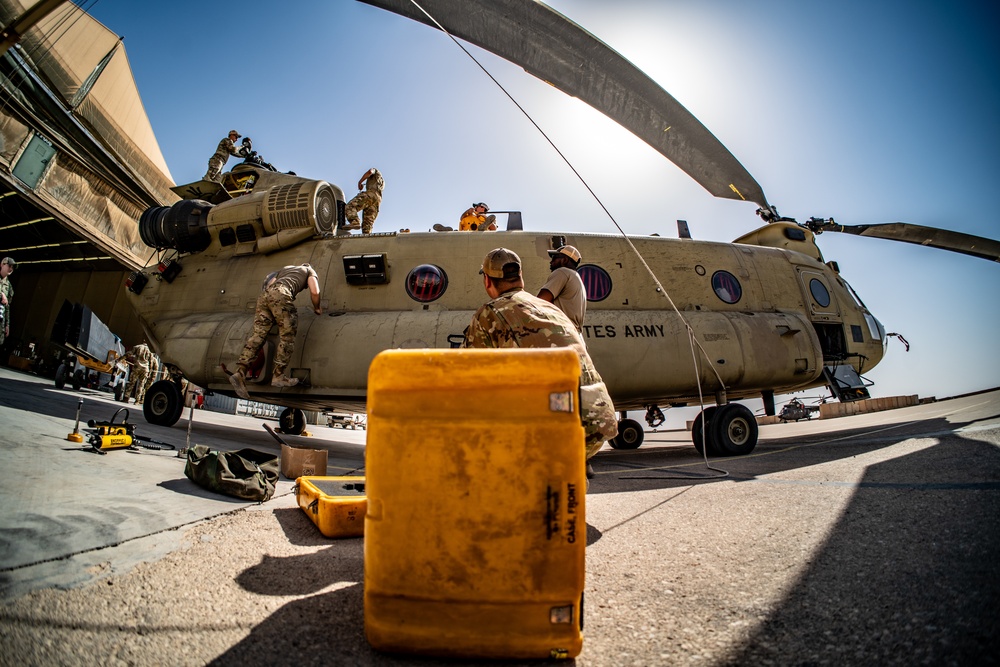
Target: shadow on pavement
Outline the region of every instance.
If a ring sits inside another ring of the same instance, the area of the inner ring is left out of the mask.
[[[1000,512],[1000,453],[994,445],[951,435],[932,447],[868,467],[840,521],[785,600],[729,664],[736,665],[784,663],[793,655],[800,664],[996,664],[1000,621],[995,609],[1000,596],[1000,534],[995,525]]]

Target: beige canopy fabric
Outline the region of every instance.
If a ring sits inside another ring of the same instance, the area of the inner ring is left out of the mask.
[[[113,260],[133,269],[146,265],[151,251],[139,238],[137,223],[142,212],[151,206],[169,205],[179,199],[170,189],[174,184],[146,114],[121,39],[73,3],[67,1],[25,31],[16,48],[4,55],[5,73],[0,78],[0,172],[38,205],[53,214],[52,223],[36,222],[7,232],[7,242],[34,247],[31,238],[20,239],[17,229],[29,235],[41,232],[38,225],[55,224],[89,242],[90,246],[64,244],[44,255],[35,249],[23,261],[41,266],[102,266]],[[42,173],[32,182],[16,183],[15,166],[28,162],[30,150],[44,150],[48,145],[54,156],[41,161]],[[0,0],[0,26],[11,26],[36,0]]]
[[[159,200],[166,202],[175,200],[168,191],[174,184],[138,93],[124,47],[117,35],[71,2],[66,2],[26,32],[21,42],[19,51],[62,99],[76,117],[124,164],[129,166],[143,185]],[[6,26],[32,4],[34,0],[0,0],[3,12],[2,22]]]

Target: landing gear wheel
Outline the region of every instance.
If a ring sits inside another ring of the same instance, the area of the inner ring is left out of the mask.
[[[149,423],[162,426],[172,426],[177,422],[183,411],[183,399],[179,387],[172,380],[161,380],[154,383],[146,393],[143,403],[143,416]]]
[[[699,454],[703,454],[703,433],[705,437],[705,446],[707,446],[707,454],[714,456],[720,455],[712,437],[712,432],[710,427],[706,432],[705,427],[706,422],[711,427],[712,421],[718,407],[714,406],[705,409],[695,419],[691,430],[692,440],[695,447]]]
[[[624,419],[618,422],[618,435],[610,441],[612,448],[629,450],[636,449],[642,444],[644,437],[644,432],[641,426],[636,420],[630,419]]]
[[[67,366],[61,363],[56,372],[55,379],[55,385],[57,389],[64,389],[67,379]]]
[[[722,454],[733,456],[745,455],[751,453],[757,444],[758,434],[758,425],[752,412],[742,404],[732,403],[720,407],[709,423],[710,432],[714,435],[714,442]]]
[[[125,383],[121,383],[114,389],[115,400],[119,402],[127,401],[125,398]]]
[[[279,416],[279,426],[282,432],[292,435],[301,435],[305,429],[305,415],[301,410],[293,408],[285,408]]]
[[[83,369],[77,369],[73,375],[71,382],[74,390],[78,390],[82,387],[85,382],[85,375]]]

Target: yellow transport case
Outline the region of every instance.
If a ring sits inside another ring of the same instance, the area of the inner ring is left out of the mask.
[[[295,489],[298,505],[316,525],[322,534],[328,537],[354,537],[363,535],[366,509],[366,478],[362,476],[305,476],[298,478]]]
[[[379,651],[465,658],[529,659],[577,657],[582,647],[582,616],[586,545],[584,436],[578,404],[580,371],[577,355],[567,348],[495,350],[389,350],[374,358],[368,377],[367,496],[364,554],[364,609],[366,638]]]

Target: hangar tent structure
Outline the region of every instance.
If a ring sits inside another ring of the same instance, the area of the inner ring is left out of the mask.
[[[140,340],[143,335],[121,288],[126,275],[148,262],[150,250],[140,239],[137,222],[143,210],[151,206],[171,204],[179,198],[169,190],[174,184],[137,91],[122,39],[72,2],[0,0],[0,24],[4,40],[0,57],[0,253],[14,257],[18,264],[13,279],[16,292],[9,350],[21,343],[46,341],[63,300],[84,303],[129,345]]]

